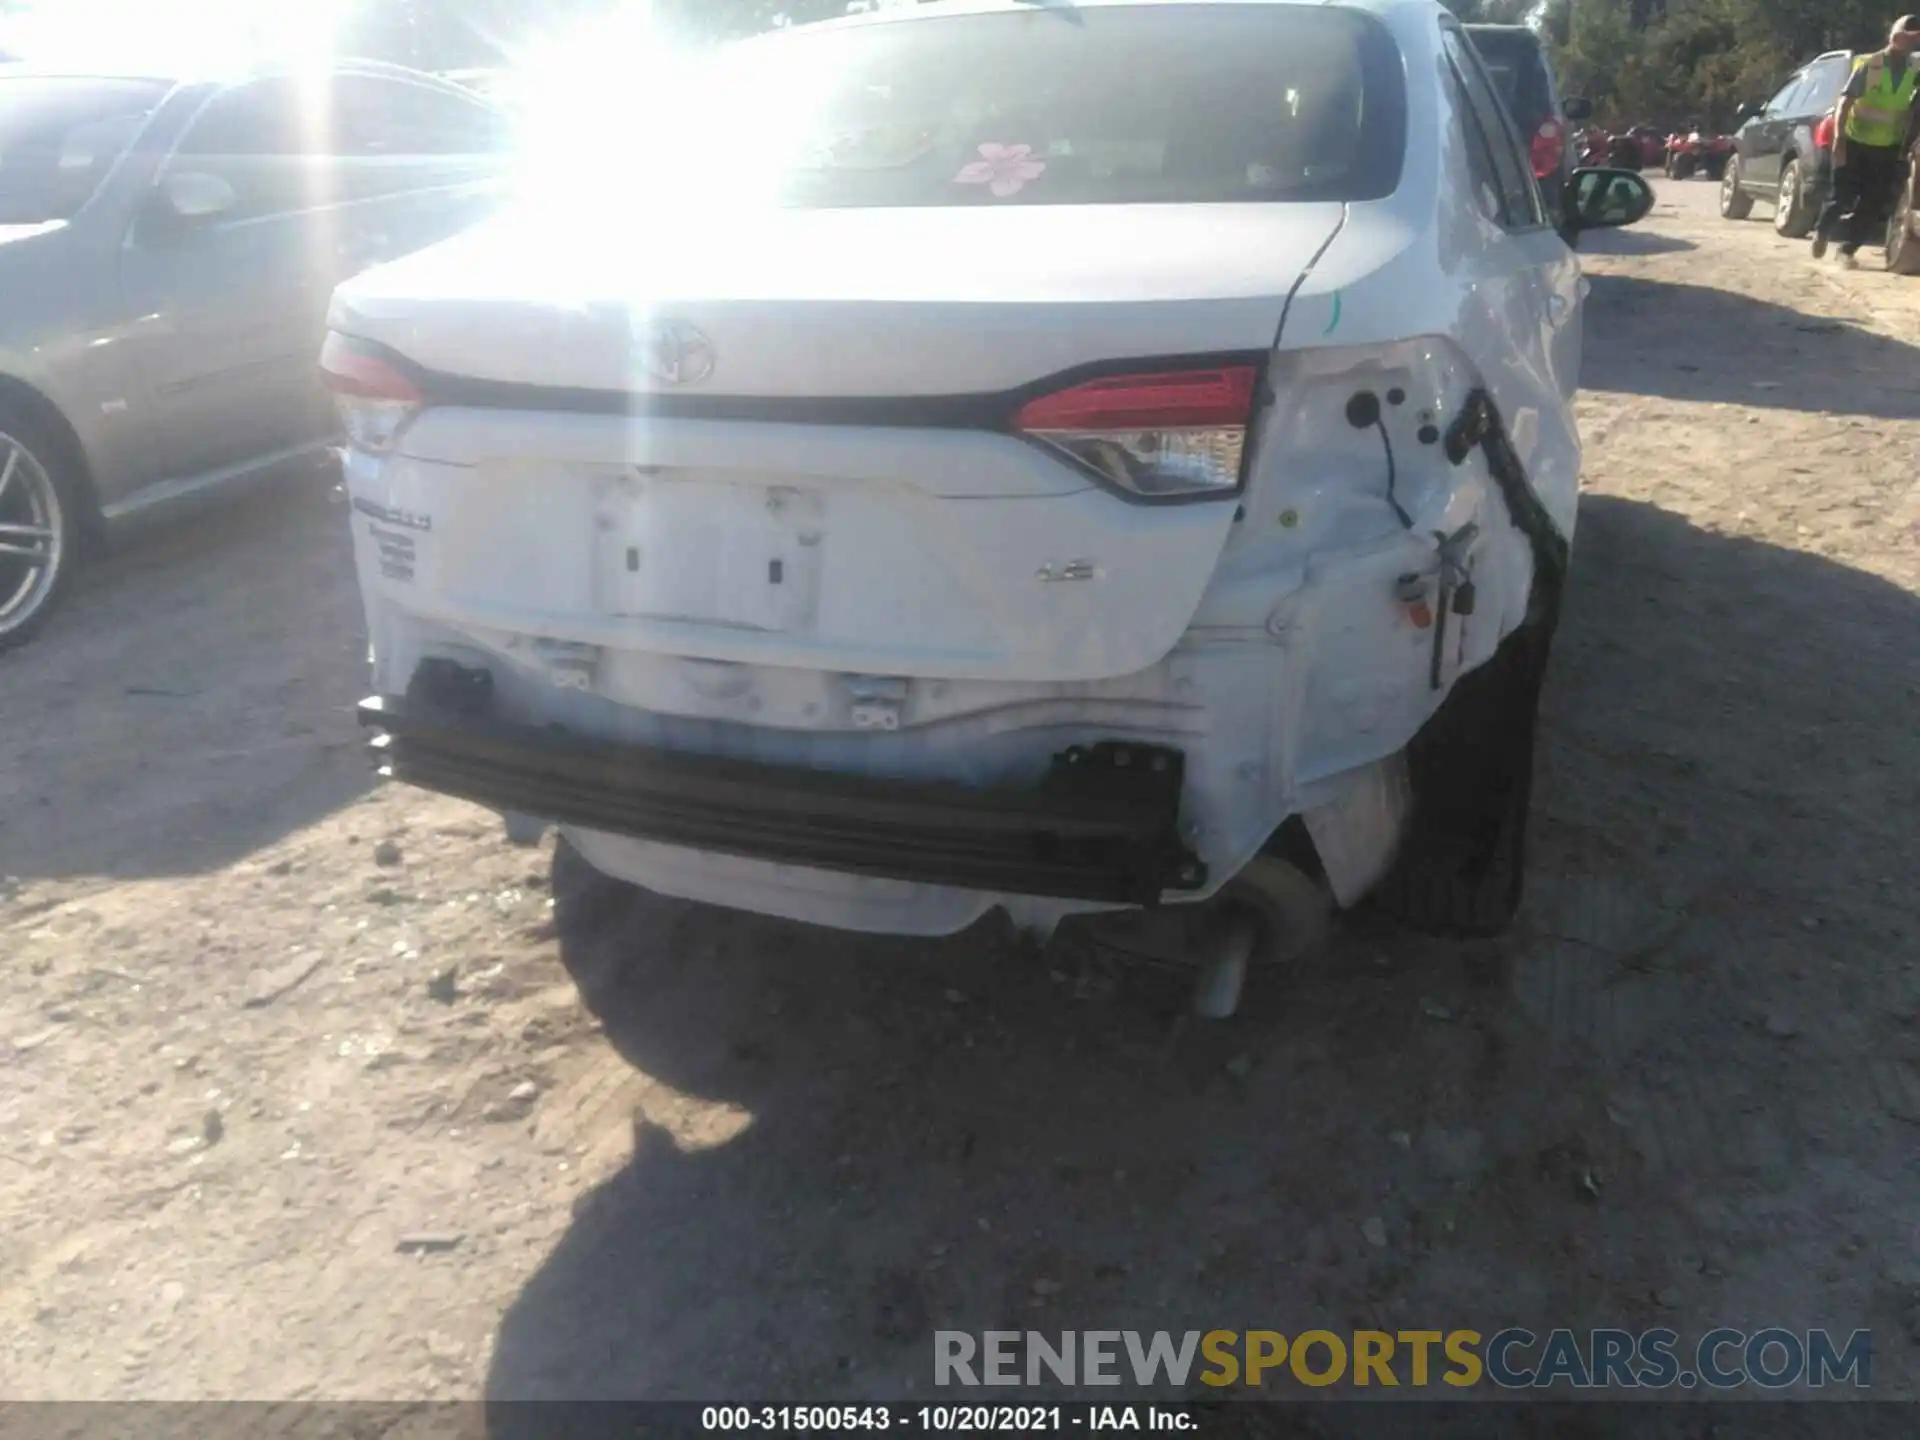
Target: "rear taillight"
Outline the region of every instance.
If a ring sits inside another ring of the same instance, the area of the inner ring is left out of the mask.
[[[1544,179],[1558,171],[1564,158],[1565,134],[1562,126],[1556,121],[1549,119],[1540,125],[1531,142],[1530,153],[1532,168],[1537,179]]]
[[[333,396],[350,444],[373,455],[390,451],[404,425],[424,406],[425,396],[416,382],[401,365],[366,346],[338,334],[329,334],[322,349],[321,366],[324,383]]]
[[[1837,129],[1833,115],[1828,115],[1820,118],[1813,131],[1813,137],[1816,147],[1825,150],[1831,149]]]
[[[1228,494],[1238,489],[1258,378],[1256,366],[1243,365],[1103,377],[1040,397],[1025,404],[1012,421],[1017,432],[1063,453],[1120,489],[1149,499]]]

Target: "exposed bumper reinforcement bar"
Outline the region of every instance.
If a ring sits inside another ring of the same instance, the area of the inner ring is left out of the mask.
[[[952,783],[884,779],[741,761],[608,741],[497,717],[490,673],[430,659],[416,670],[405,697],[374,697],[358,707],[361,723],[380,732],[373,741],[383,775],[498,809],[689,848],[891,879],[1000,893],[1143,905],[1158,904],[1164,893],[1204,889],[1207,869],[1178,836],[1184,756],[1177,750],[1118,742],[1071,748],[1055,756],[1045,780],[1030,788],[976,788]]]

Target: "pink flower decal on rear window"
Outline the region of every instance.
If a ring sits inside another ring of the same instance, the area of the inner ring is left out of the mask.
[[[1033,157],[1031,145],[984,143],[978,147],[979,159],[966,164],[954,177],[954,183],[986,185],[995,197],[1004,198],[1012,196],[1046,172],[1046,163]]]

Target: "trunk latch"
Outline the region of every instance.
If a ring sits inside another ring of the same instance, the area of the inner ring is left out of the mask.
[[[899,730],[902,712],[909,693],[909,682],[902,677],[847,676],[846,683],[850,698],[849,719],[854,729],[892,731]]]
[[[590,644],[539,638],[532,645],[533,652],[545,668],[549,681],[558,688],[591,692],[595,684],[600,653],[599,647]]]

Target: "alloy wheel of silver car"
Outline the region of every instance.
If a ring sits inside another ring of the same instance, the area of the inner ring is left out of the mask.
[[[66,561],[66,528],[61,497],[47,468],[22,441],[0,430],[0,644],[29,625],[50,600]]]

